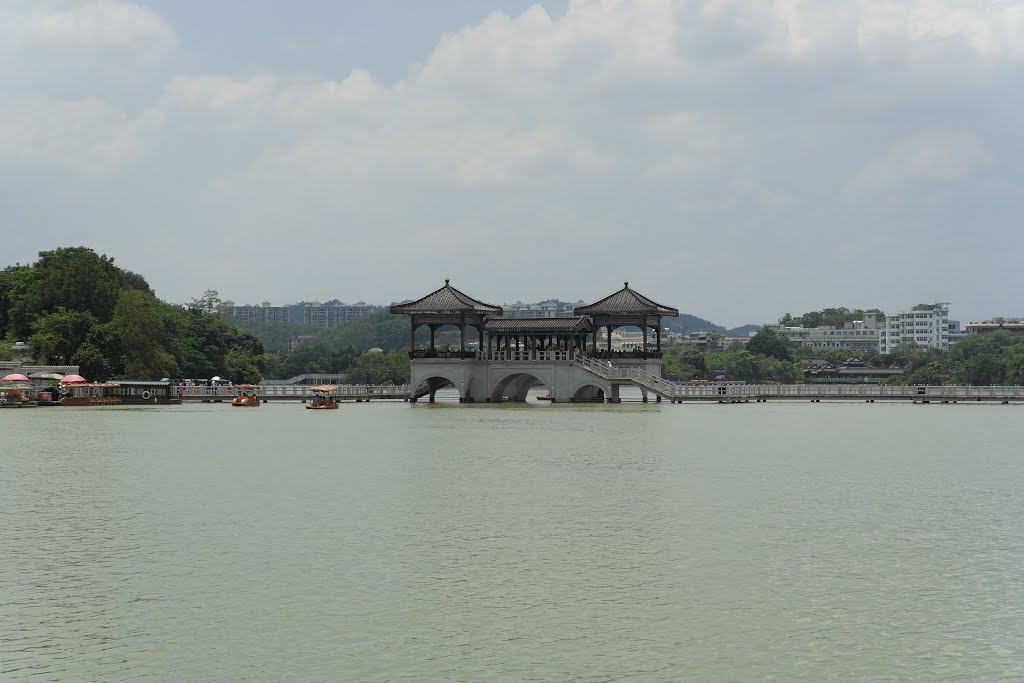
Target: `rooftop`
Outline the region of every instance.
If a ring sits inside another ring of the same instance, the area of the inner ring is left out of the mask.
[[[593,329],[589,318],[582,316],[572,316],[574,317],[530,318],[490,318],[484,325],[485,331],[489,333],[534,333],[557,332],[589,332]]]
[[[443,313],[466,313],[486,315],[501,315],[503,311],[500,307],[477,300],[451,286],[446,278],[444,286],[418,300],[407,303],[392,305],[389,311],[394,314]]]
[[[574,315],[613,315],[618,314],[639,315],[679,316],[679,310],[659,304],[630,288],[627,280],[622,289],[594,303],[583,306],[575,307],[573,311]]]

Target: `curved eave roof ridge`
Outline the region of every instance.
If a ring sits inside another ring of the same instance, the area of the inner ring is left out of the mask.
[[[662,305],[637,292],[629,287],[628,281],[623,288],[594,303],[573,309],[574,315],[613,314],[656,314],[662,316],[679,316],[678,309]]]
[[[473,298],[450,285],[447,279],[444,286],[415,301],[391,306],[389,310],[394,314],[431,313],[468,313],[500,315],[504,312],[502,308]]]

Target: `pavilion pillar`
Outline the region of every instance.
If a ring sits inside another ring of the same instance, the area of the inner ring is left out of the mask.
[[[607,349],[610,353],[612,346],[612,328],[611,324],[606,326],[607,336]]]
[[[482,354],[484,350],[484,336],[483,325],[481,324],[477,326],[478,332],[478,351]]]
[[[647,347],[648,331],[648,327],[645,321],[642,325],[642,350],[643,354],[642,357],[645,358],[647,357]]]
[[[410,341],[410,355],[415,349],[415,338],[417,326],[415,322],[411,322]]]
[[[429,325],[430,333],[430,340],[429,349],[434,352],[435,349],[435,337],[436,325]]]
[[[661,332],[660,319],[659,323],[656,329],[656,350],[660,355],[661,349]],[[660,396],[659,399],[660,401]]]
[[[460,326],[460,351],[464,354],[466,350],[466,344],[465,325],[464,321]]]

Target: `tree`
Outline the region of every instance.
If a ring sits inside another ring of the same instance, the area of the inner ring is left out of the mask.
[[[218,313],[223,303],[217,290],[209,289],[204,291],[203,295],[199,299],[193,298],[187,307],[201,313],[208,314]]]
[[[88,311],[76,311],[58,307],[56,311],[40,316],[33,324],[34,334],[29,338],[29,342],[37,358],[50,363],[68,363],[80,346],[86,342],[98,324],[96,317]]]
[[[403,351],[391,351],[389,352],[373,352],[361,354],[348,374],[348,382],[355,384],[370,384],[374,385],[395,384],[403,384],[409,382],[410,372],[410,363],[408,354]]]
[[[790,361],[792,357],[790,345],[788,340],[775,334],[774,332],[768,329],[761,329],[747,344],[746,349],[751,353],[773,358],[784,361]]]

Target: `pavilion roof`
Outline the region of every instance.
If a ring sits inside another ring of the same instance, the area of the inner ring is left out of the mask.
[[[627,281],[622,289],[594,303],[584,306],[574,308],[573,313],[577,315],[616,315],[620,314],[637,315],[679,316],[679,310],[659,304],[630,288]]]
[[[565,332],[590,332],[593,328],[590,319],[584,316],[575,316],[571,317],[529,318],[489,318],[484,325],[484,330],[488,333],[526,333]]]
[[[407,303],[392,305],[389,311],[394,314],[442,313],[468,313],[486,315],[500,315],[504,312],[500,307],[477,300],[451,286],[446,278],[444,286],[418,300]]]

